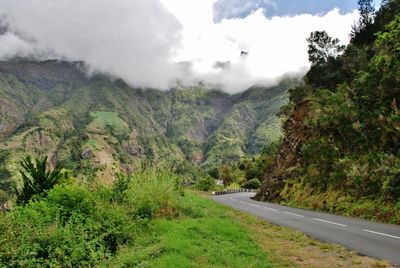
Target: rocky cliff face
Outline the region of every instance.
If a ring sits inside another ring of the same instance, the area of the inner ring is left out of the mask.
[[[283,126],[285,137],[279,149],[278,155],[269,172],[265,176],[264,182],[261,189],[255,198],[265,201],[279,200],[280,196],[279,195],[285,185],[286,180],[296,176],[296,168],[301,165],[301,149],[304,142],[309,139],[312,134],[309,130],[304,121],[306,118],[309,111],[309,101],[303,101],[295,106],[290,116]]]

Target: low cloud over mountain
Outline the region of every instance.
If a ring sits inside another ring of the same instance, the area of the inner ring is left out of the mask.
[[[304,14],[291,17],[280,17],[266,18],[264,12],[260,9],[243,18],[224,19],[219,23],[214,22],[214,6],[217,0],[87,0],[83,1],[59,0],[33,0],[29,1],[17,0],[0,0],[0,16],[2,24],[7,30],[0,35],[0,58],[7,59],[17,56],[42,58],[53,58],[84,61],[91,72],[100,72],[121,78],[133,86],[168,89],[178,81],[185,85],[200,81],[218,86],[231,93],[243,90],[254,84],[270,85],[275,83],[282,76],[288,73],[297,73],[308,67],[306,38],[311,31],[326,29],[332,36],[339,37],[344,43],[348,42],[348,33],[352,24],[358,16],[357,12],[341,14],[337,8],[322,16]],[[215,68],[217,62],[229,63],[223,68]],[[241,55],[241,51],[249,52],[246,56]],[[185,62],[184,67],[177,62]]]

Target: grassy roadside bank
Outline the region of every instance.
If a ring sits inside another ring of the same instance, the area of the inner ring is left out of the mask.
[[[340,246],[318,241],[292,229],[272,225],[249,214],[233,210],[208,199],[206,194],[187,192],[184,199],[192,207],[197,207],[194,215],[177,219],[161,219],[155,220],[141,242],[134,248],[126,248],[111,262],[103,267],[246,267],[313,267],[317,268],[330,267],[392,267],[389,263],[371,258],[358,255]]]
[[[339,215],[355,217],[368,220],[372,220],[378,222],[394,224],[400,224],[400,201],[391,201],[385,200],[382,196],[373,198],[371,197],[358,198],[347,195],[340,191],[336,191],[329,189],[325,192],[319,193],[310,188],[296,184],[293,185],[291,190],[285,189],[281,194],[282,199],[281,204],[299,208],[310,209],[331,213]]]
[[[0,267],[173,267],[253,267],[257,268],[270,267],[388,267],[388,264],[365,257],[361,257],[340,247],[316,241],[290,229],[270,225],[247,214],[238,212],[216,203],[203,194],[185,191],[180,187],[179,178],[170,173],[146,172],[129,178],[121,177],[112,187],[96,186],[91,187],[68,182],[57,186],[49,192],[47,196],[35,198],[26,205],[16,207],[9,212],[0,214]]]
[[[0,267],[239,267],[274,267],[268,260],[267,255],[255,241],[251,239],[249,231],[242,228],[239,222],[231,218],[226,209],[205,198],[197,196],[181,188],[180,178],[173,174],[165,172],[150,171],[128,177],[121,176],[111,187],[100,185],[81,185],[72,181],[59,184],[49,191],[47,195],[34,197],[26,204],[17,205],[10,211],[0,214]]]
[[[186,216],[174,219],[155,219],[134,248],[126,248],[111,262],[103,267],[219,267],[275,267],[268,259],[267,255],[251,237],[249,230],[243,228],[238,220],[232,217],[230,210],[196,194],[186,192],[183,201],[190,207],[195,208],[195,211]]]

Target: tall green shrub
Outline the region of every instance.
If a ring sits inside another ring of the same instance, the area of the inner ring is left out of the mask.
[[[157,215],[160,216],[175,216],[178,212],[178,204],[181,194],[183,193],[180,184],[180,178],[173,174],[168,172],[146,171],[145,172],[133,175],[131,181],[130,186],[127,192],[127,201],[131,206],[135,208],[137,215],[141,217],[150,218]]]

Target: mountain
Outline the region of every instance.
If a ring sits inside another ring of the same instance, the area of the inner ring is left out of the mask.
[[[305,83],[289,92],[290,103],[284,108],[287,119],[284,124],[284,139],[277,152],[273,153],[274,160],[267,166],[262,187],[257,199],[282,202],[288,204],[395,223],[400,224],[400,81],[400,0],[384,1],[381,8],[372,20],[361,20],[354,28],[351,43],[345,48],[344,53],[338,53],[336,57],[318,58],[304,78]],[[326,38],[318,49],[310,49],[311,55],[324,56],[324,49],[334,47],[332,39]],[[321,32],[313,36],[325,36]],[[315,48],[311,42],[309,48]]]
[[[182,89],[177,88],[166,91],[133,88],[122,81],[99,75],[87,77],[82,64],[58,61],[37,62],[24,59],[0,62],[0,172],[3,189],[10,190],[11,177],[18,178],[18,162],[26,155],[47,155],[52,165],[61,162],[78,177],[100,180],[107,183],[112,180],[117,172],[132,172],[146,165],[155,165],[163,167],[182,165],[188,167],[200,166],[206,169],[217,163],[235,161],[244,155],[257,153],[265,145],[280,138],[281,134],[280,120],[276,116],[281,106],[287,102],[287,90],[298,82],[294,79],[287,79],[272,88],[254,87],[240,94],[230,95],[219,90],[200,86]]]

